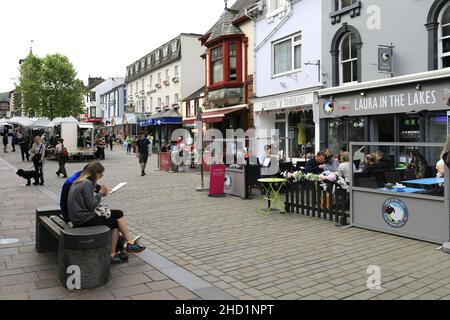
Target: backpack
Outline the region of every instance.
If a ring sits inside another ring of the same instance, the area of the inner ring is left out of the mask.
[[[61,153],[61,157],[67,158],[69,155],[67,148],[63,145],[62,146]]]

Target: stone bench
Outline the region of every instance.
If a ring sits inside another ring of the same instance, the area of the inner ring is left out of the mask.
[[[110,249],[111,235],[110,230],[107,226],[102,226],[79,228],[74,228],[65,222],[61,217],[61,212],[58,207],[36,208],[36,251],[39,253],[54,252],[58,252],[59,277],[62,285],[66,288],[71,289],[87,289],[96,288],[106,284],[110,281]]]

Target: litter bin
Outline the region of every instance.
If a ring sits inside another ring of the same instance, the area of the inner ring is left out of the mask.
[[[59,243],[59,275],[61,283],[65,288],[72,289],[82,289],[80,290],[95,288],[105,285],[110,281],[110,246],[111,238],[110,229],[105,226],[100,226],[96,227],[63,229]],[[79,277],[79,287],[74,287],[70,284],[76,283],[77,277]]]

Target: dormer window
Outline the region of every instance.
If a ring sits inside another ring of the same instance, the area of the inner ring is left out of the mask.
[[[166,57],[168,54],[168,46],[165,46],[163,49],[163,57]]]
[[[155,61],[159,61],[160,57],[160,51],[159,50],[155,52]]]
[[[177,50],[177,42],[175,42],[177,41],[173,42],[171,48],[172,46],[172,53],[175,53]]]

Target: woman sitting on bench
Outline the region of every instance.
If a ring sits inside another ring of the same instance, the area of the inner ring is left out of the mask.
[[[111,263],[119,263],[123,262],[122,257],[116,251],[116,247],[119,236],[119,230],[123,235],[128,244],[126,249],[127,253],[139,253],[146,249],[144,246],[132,240],[125,222],[124,213],[119,210],[112,210],[109,212],[100,206],[102,197],[106,197],[109,191],[105,186],[101,186],[100,191],[96,194],[94,190],[98,180],[102,178],[105,170],[102,164],[95,162],[89,165],[81,174],[79,178],[75,180],[70,190],[68,198],[68,205],[69,217],[75,228],[105,225],[111,229]]]

